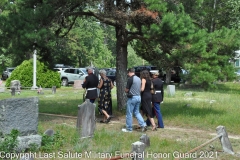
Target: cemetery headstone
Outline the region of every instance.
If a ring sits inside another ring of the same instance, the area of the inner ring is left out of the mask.
[[[0,131],[3,135],[8,134],[10,134],[12,129],[17,129],[20,133],[21,136],[24,136],[33,134],[37,134],[38,122],[38,98],[36,97],[32,97],[30,98],[13,98],[0,100]]]
[[[20,91],[21,87],[21,84],[19,80],[12,80],[10,84],[10,88],[15,88],[16,91]]]
[[[27,152],[24,156],[20,156],[22,157],[18,160],[34,160],[33,156],[29,155],[27,155]]]
[[[0,87],[0,93],[5,92],[5,87]]]
[[[193,93],[192,92],[188,92],[183,95],[186,97],[192,97],[193,95]]]
[[[36,135],[20,136],[17,137],[18,144],[16,148],[14,149],[18,152],[21,152],[31,147],[31,145],[35,145],[38,148],[40,148],[42,140],[42,136],[36,134]]]
[[[149,137],[145,134],[143,134],[140,138],[140,142],[143,142],[146,146],[147,147],[151,146],[150,145],[150,141]]]
[[[50,129],[47,129],[44,133],[45,135],[52,136],[55,134],[54,130]]]
[[[132,143],[132,152],[133,156],[130,157],[133,157],[134,160],[144,160],[144,152],[146,145],[142,142],[139,141]]]
[[[6,136],[4,135],[11,133],[12,130],[15,129],[19,131],[19,135],[17,138],[18,142],[18,146],[16,147],[16,151],[19,152],[23,151],[28,148],[30,148],[32,144],[35,144],[38,149],[41,145],[42,136],[38,135],[37,136],[38,120],[38,98],[36,97],[32,97],[30,98],[16,98],[6,99],[0,100],[0,135]]]
[[[76,89],[82,89],[83,80],[75,80],[74,83],[73,88]]]
[[[56,92],[56,86],[53,86],[52,89],[52,93],[55,94]]]
[[[41,86],[37,89],[37,93],[40,94],[44,94],[42,87]]]
[[[77,126],[77,129],[82,138],[93,137],[95,128],[96,127],[95,114],[95,109],[96,105],[90,102],[89,99],[85,99],[87,100],[82,104],[78,106]]]
[[[174,96],[175,94],[175,85],[168,85],[167,88],[167,95],[170,96]]]
[[[5,91],[5,85],[4,87],[3,82],[0,78],[0,93]]]
[[[14,96],[15,96],[16,88],[12,87],[11,90],[11,95]]]
[[[226,131],[224,126],[218,126],[216,129],[218,135],[221,135],[220,139],[223,149],[223,151],[229,154],[234,154],[232,146],[230,141],[228,137],[228,135]]]

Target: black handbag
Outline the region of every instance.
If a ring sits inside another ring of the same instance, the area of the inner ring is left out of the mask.
[[[128,98],[132,98],[134,96],[130,94],[132,93],[128,93],[127,96]]]

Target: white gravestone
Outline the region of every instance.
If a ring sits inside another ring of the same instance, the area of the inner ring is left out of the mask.
[[[168,85],[167,88],[167,95],[170,96],[174,96],[175,94],[175,85]]]
[[[77,125],[78,132],[80,133],[81,137],[82,138],[93,137],[95,128],[96,127],[95,114],[95,109],[96,105],[90,102],[89,99],[85,99],[87,100],[82,104],[78,106],[78,110]]]

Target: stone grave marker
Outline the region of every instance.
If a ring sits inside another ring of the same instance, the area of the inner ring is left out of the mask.
[[[170,96],[174,96],[175,94],[175,85],[168,85],[167,88],[167,95]]]
[[[56,92],[56,86],[52,86],[52,93],[55,94]]]
[[[87,100],[82,104],[78,106],[77,126],[77,129],[82,138],[93,137],[95,128],[96,127],[95,114],[95,109],[96,105],[90,102],[89,99],[85,99]]]
[[[146,145],[142,142],[139,141],[132,143],[132,154],[134,155],[133,158],[135,160],[144,160],[144,152]]]
[[[149,137],[145,134],[143,134],[140,138],[140,142],[144,143],[146,146],[147,147],[151,146],[150,145],[150,141]]]
[[[54,130],[50,129],[47,129],[44,133],[45,135],[52,136],[55,134]]]
[[[21,157],[19,160],[34,160],[33,156],[31,155],[24,154],[26,155],[22,156]]]
[[[221,135],[220,140],[221,143],[223,148],[223,151],[229,154],[234,154],[234,152],[230,141],[228,137],[228,132],[227,134],[226,130],[224,126],[218,126],[216,129],[218,135]]]
[[[4,87],[0,87],[0,93],[5,92],[5,88]]]
[[[0,78],[0,93],[5,91],[5,85],[4,87],[3,82]]]
[[[10,84],[10,88],[15,88],[16,91],[20,91],[21,87],[21,84],[19,80],[12,80]]]
[[[17,151],[21,151],[29,147],[29,145],[33,143],[40,147],[41,143],[41,136],[37,135],[38,121],[38,97],[32,97],[30,98],[14,98],[0,100],[0,135],[3,135],[10,134],[13,129],[14,129],[18,130],[20,135],[17,139],[19,140],[19,143],[16,149]]]
[[[14,96],[15,96],[16,88],[12,87],[11,90],[11,95]]]
[[[74,83],[73,88],[76,89],[82,89],[83,80],[75,80]]]
[[[21,152],[31,147],[31,144],[37,145],[36,146],[38,149],[41,145],[42,140],[42,136],[41,136],[37,134],[36,135],[20,136],[17,137],[18,142],[18,146],[14,149],[18,152]]]
[[[1,131],[4,135],[10,133],[12,129],[17,129],[20,133],[23,137],[24,136],[37,133],[38,119],[38,98],[36,97],[32,97],[30,98],[16,98],[12,99],[12,98],[8,99],[0,100],[0,133]]]

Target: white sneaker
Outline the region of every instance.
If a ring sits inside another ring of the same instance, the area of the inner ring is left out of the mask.
[[[133,131],[128,130],[124,128],[123,127],[122,132],[130,132],[131,133]]]

